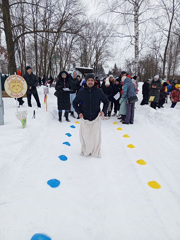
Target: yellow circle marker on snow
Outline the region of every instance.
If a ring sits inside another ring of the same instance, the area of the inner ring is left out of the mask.
[[[147,163],[142,159],[141,159],[136,162],[141,165],[146,165]]]
[[[79,124],[81,124],[77,121],[74,123]]]
[[[128,138],[131,137],[127,134],[123,135],[124,138]]]
[[[160,189],[161,187],[161,185],[155,181],[150,181],[152,182],[148,182],[148,185],[152,188],[156,189]]]
[[[119,123],[115,122],[112,124],[116,125]]]
[[[130,148],[134,148],[136,147],[132,144],[130,144],[126,147]]]
[[[119,127],[119,128],[116,129],[118,130],[123,130],[123,129]]]

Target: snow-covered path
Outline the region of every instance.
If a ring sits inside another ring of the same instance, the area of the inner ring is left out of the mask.
[[[13,99],[4,99],[5,107],[5,125],[0,127],[0,240],[30,240],[35,233],[43,233],[47,235],[53,240],[120,240],[180,240],[180,193],[179,189],[180,179],[180,154],[179,150],[180,134],[179,130],[180,122],[180,108],[178,104],[175,109],[170,109],[167,103],[164,109],[153,110],[146,106],[136,104],[135,125],[122,125],[114,116],[109,120],[102,122],[102,159],[80,157],[79,124],[75,123],[78,119],[71,119],[70,123],[57,121],[56,99],[53,95],[53,88],[48,96],[48,112],[45,111],[45,106],[37,110],[33,98],[33,109],[28,109],[26,105],[22,110],[28,110],[28,119],[26,128],[22,129],[15,115],[15,103]],[[46,184],[49,179],[58,179],[61,183],[58,188],[52,188]],[[156,181],[161,185],[161,189],[153,189],[147,183],[151,181]],[[67,156],[68,161],[62,161],[58,158],[61,154]],[[140,159],[146,161],[147,165],[139,165],[136,161]],[[31,119],[35,108],[37,118]],[[41,101],[43,101],[42,89],[39,89]],[[133,144],[135,148],[127,148],[128,144]],[[72,146],[66,146],[63,142],[69,142]],[[122,137],[127,133],[129,138]],[[69,133],[73,136],[69,137],[65,133]],[[76,128],[71,128],[72,124]]]

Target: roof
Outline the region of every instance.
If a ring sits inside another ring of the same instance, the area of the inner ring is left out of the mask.
[[[83,75],[89,73],[93,73],[93,68],[87,67],[76,67],[76,71],[77,70],[83,74]]]

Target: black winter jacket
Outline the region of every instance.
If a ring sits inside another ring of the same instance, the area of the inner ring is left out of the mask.
[[[155,97],[153,101],[154,102],[158,103],[159,102],[159,98],[161,86],[161,84],[160,80],[154,81],[153,79],[150,85],[150,91],[149,95],[152,96],[154,96]],[[152,88],[152,86],[156,86],[156,88]]]
[[[113,87],[110,85],[107,87],[105,84],[102,88],[103,91],[106,96],[109,100],[110,101],[112,101],[113,91]]]
[[[26,81],[27,83],[27,94],[31,94],[36,92],[37,91],[36,89],[37,84],[38,86],[38,81],[36,77],[36,75],[32,74],[34,73],[29,74],[26,72],[23,77]],[[28,88],[31,87],[31,89]]]
[[[122,87],[120,83],[118,85],[116,84],[113,85],[113,96],[115,96],[119,91],[119,94],[122,90]]]
[[[77,95],[73,102],[73,107],[74,105],[75,110],[78,114],[78,116],[81,112],[83,115],[85,120],[93,121],[98,115],[100,111],[100,103],[103,102],[104,104],[102,111],[105,113],[107,112],[109,101],[103,92],[102,89],[100,89],[95,86],[91,88],[86,87],[80,90]]]
[[[55,88],[58,92],[57,102],[58,104],[58,110],[69,110],[70,108],[70,92],[68,91],[64,91],[63,88],[69,88],[70,90],[71,86],[68,74],[67,72],[63,71],[58,75],[58,80],[56,84]],[[65,72],[67,76],[64,80],[61,76],[61,75],[63,72]]]
[[[149,83],[145,82],[144,83],[142,87],[142,94],[144,95],[148,95],[149,97],[149,93],[150,89],[149,90],[150,86]]]
[[[76,93],[78,89],[78,79],[76,78],[72,78],[74,77],[70,76],[70,81],[71,89],[71,93]]]

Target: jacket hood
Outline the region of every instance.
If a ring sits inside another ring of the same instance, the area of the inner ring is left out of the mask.
[[[60,79],[62,78],[62,74],[65,73],[68,78],[68,74],[69,75],[67,71],[61,71],[58,76],[59,80]]]
[[[124,82],[124,84],[128,84],[133,82],[132,81],[131,79],[127,77]]]
[[[78,73],[77,72],[76,70],[73,70],[71,74],[72,79],[73,77],[74,72]]]

